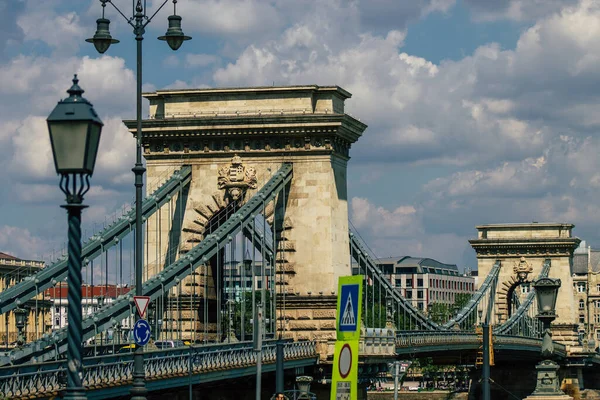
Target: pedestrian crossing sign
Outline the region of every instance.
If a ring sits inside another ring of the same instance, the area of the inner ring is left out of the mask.
[[[357,275],[359,276],[340,277],[338,287],[337,322],[337,340],[358,340],[360,336],[360,324],[362,301],[362,287],[363,275]]]

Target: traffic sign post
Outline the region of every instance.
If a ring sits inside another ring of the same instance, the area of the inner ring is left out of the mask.
[[[337,340],[335,346],[334,361],[332,371],[332,376],[331,399],[336,400],[357,400],[358,382],[358,341],[354,340],[348,341],[341,341]]]
[[[142,320],[145,316],[145,313],[150,302],[150,297],[148,296],[134,296],[133,298],[139,315]]]
[[[358,353],[360,334],[360,327],[362,303],[362,293],[363,275],[340,277],[338,287],[337,318],[336,330],[337,334],[337,340],[335,345],[334,360],[332,375],[331,400],[356,400],[358,389]]]
[[[151,337],[151,329],[150,325],[147,321],[143,319],[139,319],[134,326],[133,334],[135,343],[140,346],[145,346],[149,341]]]
[[[339,277],[338,292],[337,315],[337,340],[360,340],[360,324],[362,304],[362,293],[363,275],[356,275],[358,276]]]

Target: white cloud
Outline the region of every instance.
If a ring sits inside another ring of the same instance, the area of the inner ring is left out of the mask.
[[[465,5],[472,7],[474,19],[481,22],[488,21],[493,21],[503,19],[518,21],[526,21],[535,20],[546,16],[552,13],[558,12],[565,7],[576,5],[579,0],[465,0]]]
[[[0,226],[0,247],[1,251],[22,259],[28,259],[37,258],[33,255],[38,254],[38,257],[51,251],[56,244],[53,242],[33,235],[29,230],[13,226],[3,225],[5,226]]]
[[[39,2],[30,2],[27,12],[17,19],[17,23],[24,33],[24,39],[29,41],[36,40],[40,40],[58,51],[62,54],[66,53],[72,53],[83,41],[86,30],[80,23],[79,16],[74,12],[70,12],[62,14],[58,14],[48,7],[39,7]]]

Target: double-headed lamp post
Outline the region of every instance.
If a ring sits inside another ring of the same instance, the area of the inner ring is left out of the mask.
[[[60,175],[60,187],[66,197],[67,204],[62,206],[68,212],[68,279],[67,386],[65,399],[86,399],[85,390],[82,383],[82,318],[81,295],[82,274],[81,243],[81,211],[88,206],[82,204],[84,195],[89,189],[89,179],[93,173],[103,124],[90,103],[81,96],[84,92],[79,86],[76,74],[72,86],[67,92],[69,97],[59,102],[47,120],[56,172]]]
[[[88,42],[93,43],[97,51],[102,54],[107,51],[111,44],[120,42],[111,36],[109,29],[110,20],[105,18],[105,8],[107,3],[111,4],[133,29],[137,45],[136,65],[137,69],[136,108],[136,162],[133,170],[135,177],[135,237],[135,296],[143,295],[142,287],[143,283],[142,271],[143,267],[142,216],[142,199],[143,177],[145,170],[142,161],[142,114],[141,110],[142,102],[142,42],[146,27],[169,0],[164,0],[155,13],[148,17],[146,7],[146,0],[132,0],[133,10],[133,15],[128,17],[114,4],[114,0],[100,0],[102,7],[102,17],[97,20],[97,30],[93,37],[85,40]],[[133,385],[131,390],[132,400],[144,400],[147,392],[144,381],[143,350],[142,346],[136,346],[134,357]],[[181,46],[184,41],[192,39],[181,31],[181,17],[176,14],[176,8],[177,0],[173,0],[174,14],[168,17],[169,26],[165,35],[158,38],[167,42],[171,49],[176,50]],[[136,311],[135,322],[141,318]]]
[[[547,398],[546,396],[552,396],[558,400],[562,398],[571,399],[560,390],[558,374],[559,365],[550,359],[554,354],[554,347],[550,328],[551,322],[557,317],[555,310],[558,292],[561,285],[560,279],[556,279],[546,277],[535,280],[532,285],[536,292],[538,311],[537,319],[542,320],[544,331],[541,354],[544,359],[536,365],[537,375],[536,390],[526,399],[535,399],[536,397]]]

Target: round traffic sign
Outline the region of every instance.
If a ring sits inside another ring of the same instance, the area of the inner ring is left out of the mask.
[[[340,376],[343,379],[347,378],[350,373],[351,369],[352,361],[352,354],[350,346],[347,343],[342,346],[342,348],[340,351],[338,362],[338,368]]]
[[[134,326],[134,340],[137,345],[142,346],[146,345],[149,341],[151,337],[151,329],[150,325],[147,321],[143,319],[139,319]]]

